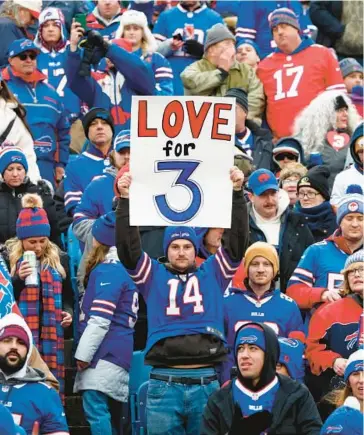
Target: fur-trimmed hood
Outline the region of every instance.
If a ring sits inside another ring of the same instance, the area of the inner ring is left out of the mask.
[[[336,97],[341,96],[345,101],[348,107],[348,126],[347,133],[351,136],[361,119],[355,107],[347,94],[341,91],[325,91],[312,100],[310,104],[297,116],[294,125],[294,136],[298,138],[302,144],[305,156],[308,159],[311,153],[322,153],[326,140],[326,136],[327,132],[336,128],[336,118],[335,103]]]

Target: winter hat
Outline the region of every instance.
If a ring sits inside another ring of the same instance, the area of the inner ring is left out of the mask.
[[[302,146],[300,142],[300,141],[293,137],[284,137],[278,141],[272,151],[273,155],[273,159],[278,165],[278,161],[276,158],[279,154],[284,153],[288,153],[293,154],[297,157],[297,161],[301,163],[302,151]]]
[[[130,130],[123,130],[119,132],[115,138],[113,143],[113,147],[116,152],[120,152],[122,150],[126,148],[130,148]]]
[[[352,157],[355,163],[362,167],[363,165],[358,156],[357,153],[359,149],[358,145],[355,145],[355,142],[360,138],[364,136],[364,124],[362,121],[356,128],[353,133],[350,140],[350,145],[349,143],[351,157]]]
[[[321,429],[320,435],[331,435],[335,434],[346,435],[363,435],[363,414],[359,410],[347,405],[348,397],[343,406],[336,409],[327,419]]]
[[[347,363],[344,374],[344,379],[346,383],[349,377],[353,372],[360,371],[364,371],[364,349],[360,349],[355,352],[351,354],[347,362]]]
[[[39,48],[30,39],[22,38],[23,39],[18,39],[13,41],[10,45],[8,51],[8,57],[12,58],[13,57],[17,56],[22,53],[28,51],[33,51],[39,54],[40,52]]]
[[[278,337],[280,349],[280,353],[279,362],[287,368],[288,373],[292,379],[296,380],[300,380],[304,378],[305,373],[303,360],[303,356],[305,347],[301,341],[291,338]]]
[[[25,155],[20,148],[13,146],[7,146],[0,150],[0,171],[1,175],[3,175],[8,166],[14,163],[19,163],[24,167],[26,174],[28,171],[28,165],[27,160]]]
[[[337,224],[340,225],[342,219],[347,215],[351,213],[358,213],[363,214],[363,202],[364,198],[362,189],[360,185],[349,185],[346,191],[345,195],[338,205],[337,216]]]
[[[272,264],[274,277],[276,276],[279,270],[279,260],[276,249],[271,245],[265,242],[255,242],[247,249],[245,254],[244,261],[244,267],[247,272],[251,263],[254,258],[260,256],[265,258]]]
[[[297,192],[302,187],[309,187],[314,189],[322,195],[327,202],[330,198],[330,191],[329,187],[328,180],[330,176],[330,170],[325,166],[315,166],[309,170],[306,175],[299,180],[297,187]]]
[[[300,25],[298,19],[296,15],[291,9],[287,8],[278,8],[280,9],[275,9],[268,17],[269,25],[271,29],[272,29],[280,24],[286,24],[290,25],[300,31]]]
[[[87,138],[88,138],[88,134],[90,125],[95,119],[102,119],[106,121],[110,126],[114,136],[114,122],[110,114],[107,110],[104,109],[99,107],[95,107],[90,110],[84,117],[82,122],[84,131]]]
[[[125,26],[131,25],[135,25],[143,29],[143,34],[144,38],[147,42],[148,48],[147,47],[148,52],[155,52],[157,49],[157,43],[148,26],[148,23],[146,15],[143,12],[135,10],[126,10],[122,15],[120,20],[120,24],[115,34],[115,38],[122,38]]]
[[[354,72],[358,72],[363,73],[363,68],[357,60],[353,58],[345,58],[340,61],[339,64],[342,74],[343,78]]]
[[[116,241],[115,238],[115,211],[111,211],[103,215],[96,220],[93,225],[92,230],[92,234],[95,239],[100,243],[107,246],[115,246]]]
[[[2,435],[26,435],[26,433],[23,428],[15,424],[14,420],[11,413],[10,412],[4,405],[0,404],[0,431]]]
[[[305,176],[307,172],[307,168],[300,163],[296,162],[293,162],[289,163],[284,167],[280,173],[279,182],[280,180],[280,186],[284,180],[290,177],[295,176],[299,178],[300,179]]]
[[[19,325],[13,324],[11,324],[4,327],[4,328],[0,330],[0,341],[1,341],[8,337],[16,337],[22,340],[25,344],[27,348],[27,350],[29,350],[30,344],[29,337],[26,331]]]
[[[334,103],[334,107],[335,111],[337,111],[344,108],[348,109],[348,105],[343,96],[341,95],[339,95],[335,98]]]
[[[349,271],[354,269],[359,265],[363,266],[364,264],[364,250],[362,249],[361,249],[348,257],[345,263],[344,268],[341,272],[342,273],[344,277],[343,290],[343,294],[348,294],[352,292],[349,285],[348,279],[348,275]]]
[[[199,245],[195,230],[191,227],[176,226],[166,227],[164,234],[163,246],[164,256],[168,257],[167,253],[169,245],[175,240],[182,239],[188,240],[194,245],[196,256],[199,249]]]
[[[258,169],[253,172],[249,177],[248,186],[249,190],[255,195],[258,196],[268,190],[274,190],[279,191],[278,183],[276,178],[272,172],[266,169]]]
[[[236,355],[238,351],[238,347],[246,343],[255,345],[265,352],[266,348],[265,336],[262,328],[257,324],[253,323],[248,323],[245,328],[244,326],[238,330],[235,340],[235,346],[234,350]]]
[[[43,202],[41,197],[36,194],[26,194],[22,199],[21,203],[23,207],[18,216],[16,223],[16,236],[21,240],[33,237],[50,237],[50,226],[46,212],[43,208]]]
[[[22,7],[29,10],[31,13],[33,17],[38,18],[40,14],[42,7],[42,0],[13,0],[13,3]]]
[[[42,28],[45,23],[52,20],[59,27],[61,31],[61,35],[60,40],[55,48],[56,51],[65,46],[67,42],[67,38],[64,32],[65,25],[65,21],[63,13],[60,9],[51,7],[44,9],[41,13],[39,17],[39,24],[37,33],[34,42],[38,46],[42,45],[48,47],[42,36]]]
[[[222,41],[227,40],[233,40],[235,43],[236,39],[235,36],[231,33],[225,25],[221,23],[218,23],[213,26],[207,31],[206,40],[204,47],[204,52],[206,53],[209,47]]]
[[[245,90],[244,90],[240,88],[231,88],[226,92],[225,97],[231,97],[236,99],[236,104],[237,104],[242,107],[245,112],[248,113],[248,96]]]
[[[256,53],[259,58],[261,58],[260,51],[258,45],[251,39],[245,38],[247,39],[241,39],[237,42],[236,47],[237,48],[244,44],[247,44],[253,47],[256,52]]]
[[[200,250],[203,245],[204,239],[209,230],[209,228],[201,227],[195,227],[193,228],[194,230],[196,235],[198,247],[198,250]]]

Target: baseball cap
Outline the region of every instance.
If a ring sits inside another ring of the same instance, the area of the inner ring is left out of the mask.
[[[249,189],[251,190],[254,195],[258,196],[268,190],[273,190],[278,191],[279,189],[277,180],[272,172],[266,169],[258,169],[251,174],[249,178],[248,185]]]
[[[23,39],[18,39],[13,41],[10,46],[8,50],[8,57],[14,57],[26,51],[34,51],[38,53],[40,53],[40,51],[36,45],[30,39],[22,38]]]

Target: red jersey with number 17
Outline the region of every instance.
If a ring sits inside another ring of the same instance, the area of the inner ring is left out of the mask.
[[[267,107],[266,111],[267,121],[275,137],[279,138],[292,135],[292,130],[295,118],[317,95],[326,90],[346,90],[338,62],[331,50],[318,44],[314,44],[310,41],[304,40],[299,48],[291,55],[276,51],[264,59],[258,66],[257,74],[263,85],[267,101]]]

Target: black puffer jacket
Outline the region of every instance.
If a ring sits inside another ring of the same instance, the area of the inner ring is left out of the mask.
[[[24,195],[28,193],[35,193],[42,197],[43,202],[43,206],[47,214],[51,229],[50,240],[59,245],[60,241],[60,237],[55,206],[51,191],[49,187],[45,181],[41,180],[36,184],[34,184],[26,177],[25,182],[18,187],[14,188],[9,187],[5,182],[0,182],[0,243],[3,244],[7,240],[16,236],[16,221],[21,208],[21,200]]]
[[[272,410],[273,420],[271,427],[268,429],[267,434],[272,435],[319,435],[322,424],[316,405],[308,389],[304,385],[285,376],[277,375],[280,383],[280,387],[276,395]],[[230,384],[212,394],[209,399],[204,412],[201,426],[200,435],[224,435],[228,434],[232,424],[235,407],[233,399],[232,388],[232,382]]]

